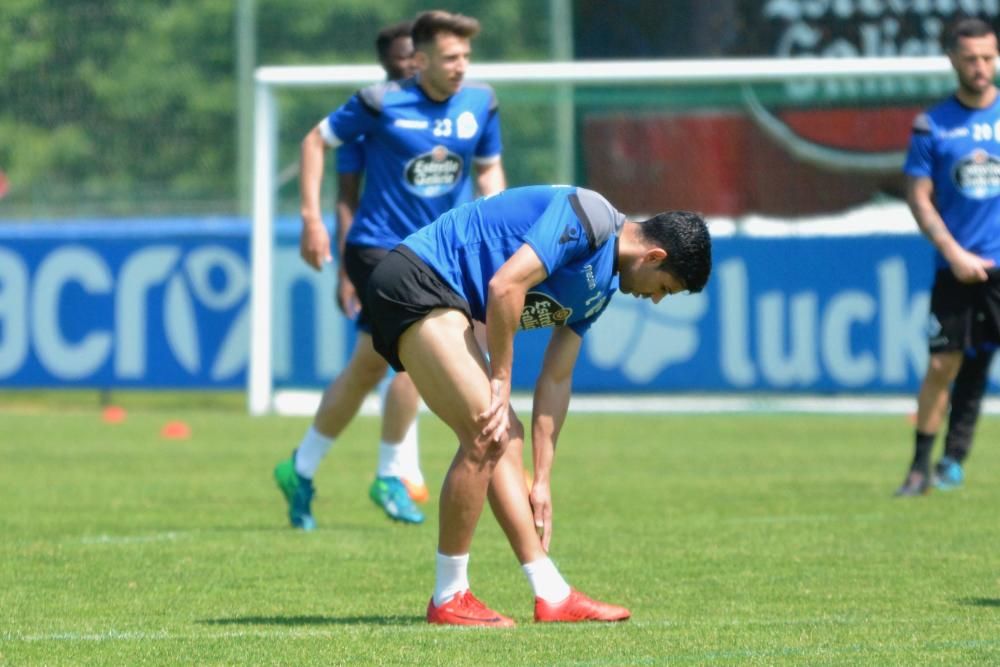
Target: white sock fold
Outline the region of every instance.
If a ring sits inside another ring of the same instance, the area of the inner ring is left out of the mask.
[[[468,570],[469,554],[450,556],[437,552],[436,557],[436,571],[435,588],[433,596],[433,600],[436,607],[445,603],[458,594],[469,589]]]
[[[414,421],[407,430],[403,440],[398,443],[390,443],[383,440],[379,445],[379,456],[377,470],[377,477],[400,477],[419,485],[425,483],[419,464],[417,429],[416,421]]]
[[[404,469],[402,463],[401,451],[403,447],[403,443],[388,443],[382,440],[379,445],[379,451],[378,464],[376,473],[378,477],[404,477]]]
[[[549,603],[557,603],[566,599],[570,594],[570,588],[550,558],[546,557],[521,566],[533,590],[535,596],[544,600]]]
[[[402,469],[402,476],[412,483],[420,485],[426,483],[420,467],[419,458],[418,435],[417,419],[415,419],[409,426],[402,442],[398,445],[399,449],[398,453]]]
[[[332,446],[334,439],[326,436],[319,432],[311,425],[303,437],[296,451],[295,458],[295,469],[298,474],[309,479],[313,478],[321,462]]]

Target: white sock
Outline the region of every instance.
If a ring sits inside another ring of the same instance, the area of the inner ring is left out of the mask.
[[[458,594],[469,589],[468,570],[469,554],[454,556],[444,555],[438,552],[436,556],[436,577],[433,598],[435,606],[440,606],[448,601]]]
[[[295,458],[295,469],[298,474],[309,479],[313,478],[320,463],[332,446],[334,439],[319,433],[312,424],[305,434],[296,451]]]
[[[402,476],[414,484],[421,485],[425,483],[420,466],[419,459],[418,434],[417,420],[415,419],[408,428],[403,441],[397,446],[399,459],[402,469]]]
[[[379,456],[377,470],[377,477],[404,477],[404,472],[401,455],[402,443],[394,444],[381,441],[379,445]]]
[[[557,603],[566,599],[570,593],[570,588],[568,584],[559,572],[550,558],[546,557],[523,565],[522,568],[536,596],[550,603]]]

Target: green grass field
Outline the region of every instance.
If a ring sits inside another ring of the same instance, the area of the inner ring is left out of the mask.
[[[427,626],[422,618],[433,581],[437,510],[432,497],[428,525],[413,527],[390,524],[365,496],[376,458],[377,420],[358,419],[337,443],[317,478],[316,533],[304,534],[287,529],[283,503],[270,477],[274,462],[287,455],[308,423],[306,419],[245,417],[239,400],[135,401],[124,424],[104,424],[96,404],[0,400],[0,664],[146,664],[697,665],[705,664],[1000,665],[1000,419],[984,419],[963,490],[904,500],[890,498],[910,455],[910,426],[903,417],[764,415],[642,416],[570,415],[556,461],[554,558],[571,584],[593,595],[631,607],[633,620],[617,625],[533,625],[531,591],[487,509],[476,537],[469,574],[476,594],[520,623],[514,630],[440,628]],[[420,422],[424,471],[436,492],[453,449],[452,437],[433,416]],[[193,433],[189,440],[163,440],[159,429],[172,418],[188,421]]]

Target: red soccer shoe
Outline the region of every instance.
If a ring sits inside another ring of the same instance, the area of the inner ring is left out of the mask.
[[[628,609],[594,600],[572,588],[570,595],[560,603],[553,604],[536,597],[534,617],[536,622],[570,622],[599,621],[610,622],[627,620],[631,615]]]
[[[434,606],[433,597],[429,600],[427,611],[427,622],[433,624],[473,626],[515,627],[515,621],[490,609],[472,595],[471,591],[466,590],[438,607]]]

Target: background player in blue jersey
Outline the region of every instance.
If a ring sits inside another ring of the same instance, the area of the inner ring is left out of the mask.
[[[460,206],[409,237],[383,259],[372,274],[365,299],[372,317],[374,346],[396,369],[406,369],[429,407],[454,430],[460,443],[442,488],[435,589],[426,612],[430,623],[510,627],[514,621],[488,608],[470,593],[467,567],[473,533],[487,497],[534,591],[536,621],[625,620],[630,614],[626,608],[595,601],[570,588],[547,555],[552,536],[553,514],[550,481],[556,443],[569,403],[572,373],[585,333],[617,291],[658,302],[670,293],[701,291],[709,278],[712,246],[704,220],[695,213],[667,212],[643,222],[630,222],[597,192],[569,186],[537,186],[513,189]],[[534,478],[530,493],[524,486],[522,456],[524,430],[509,406],[514,335],[518,328],[554,327],[535,386],[531,426]],[[486,322],[488,362],[473,333],[473,321]]]
[[[472,169],[479,192],[492,195],[505,187],[496,96],[488,85],[465,81],[473,37],[480,31],[476,19],[435,10],[416,16],[411,33],[418,75],[405,81],[383,83],[364,88],[324,119],[303,139],[301,153],[302,246],[306,260],[318,269],[329,256],[329,236],[320,215],[320,196],[325,150],[362,138],[365,152],[365,184],[358,211],[347,234],[342,260],[352,284],[362,296],[370,273],[381,258],[403,238],[473,196]],[[274,473],[288,502],[291,525],[309,530],[315,527],[311,506],[314,473],[333,442],[357,412],[364,399],[386,373],[387,363],[372,349],[366,305],[362,297],[358,323],[360,336],[349,364],[325,392],[313,422],[290,459],[279,464]],[[394,379],[396,413],[383,414],[383,436],[377,476],[370,489],[370,496],[392,519],[420,524],[424,517],[410,497],[402,479],[403,467],[398,448],[415,416],[420,398],[404,373]]]
[[[904,170],[908,177],[907,201],[920,229],[936,248],[936,273],[931,297],[928,368],[919,393],[913,461],[897,496],[912,496],[927,493],[933,484],[943,489],[958,487],[963,481],[962,463],[968,453],[979,414],[991,359],[1000,340],[1000,273],[995,268],[1000,256],[1000,103],[994,81],[996,73],[997,39],[990,25],[978,19],[966,18],[954,23],[945,34],[945,47],[959,81],[956,94],[917,117]],[[935,438],[950,403],[951,408],[945,452],[931,476],[930,460]]]
[[[384,387],[382,398],[384,418],[379,449],[382,464],[376,475],[390,476],[394,472],[403,481],[411,498],[417,502],[427,502],[429,495],[419,463],[417,419],[411,420],[402,440],[395,444],[399,429],[409,420],[414,399],[412,385],[406,377],[398,379],[394,376]],[[346,238],[358,208],[365,161],[365,144],[361,138],[341,145],[336,151],[336,163],[338,183],[335,210],[338,256],[344,258]],[[378,33],[375,44],[379,62],[390,81],[405,79],[415,75],[414,51],[411,38],[412,22],[406,21],[385,28]],[[353,320],[360,313],[360,301],[343,262],[338,263],[337,301],[340,311]],[[315,266],[316,250],[329,251],[329,240],[305,232],[300,238],[300,253],[304,260]],[[291,460],[284,465],[283,478],[292,481]],[[319,242],[320,248],[312,248],[309,244]],[[386,469],[393,464],[395,469]]]
[[[337,195],[335,206],[338,257],[343,257],[347,234],[358,209],[365,163],[365,152],[363,138],[346,143],[336,149]],[[377,56],[389,82],[409,78],[415,74],[414,50],[411,36],[412,22],[405,21],[387,27],[379,31],[375,43]],[[361,309],[356,290],[341,261],[338,268],[337,302],[342,312],[348,317],[355,318]],[[300,254],[307,263],[315,267],[329,260],[329,238],[323,239],[319,234],[301,234],[300,239]]]

